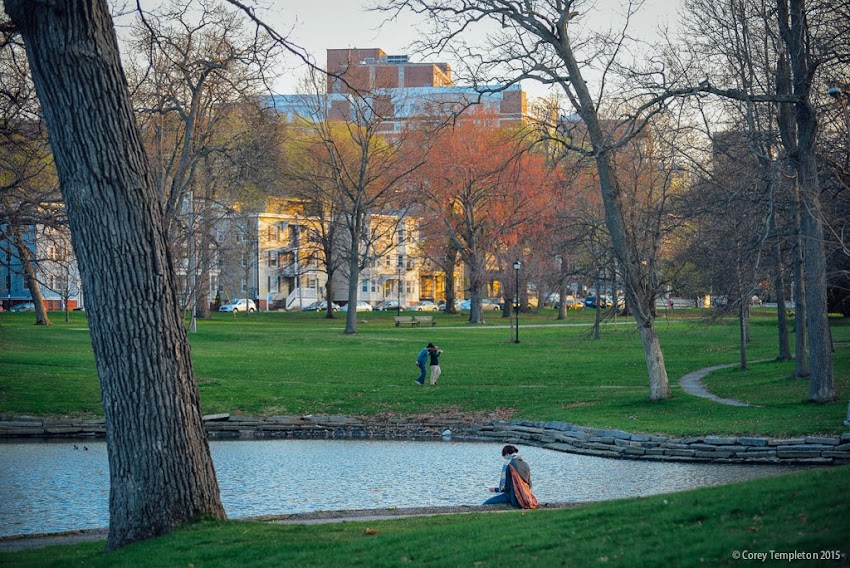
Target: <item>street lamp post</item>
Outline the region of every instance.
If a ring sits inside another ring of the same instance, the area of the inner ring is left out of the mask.
[[[401,262],[399,262],[397,267],[398,271],[397,292],[397,316],[400,316],[400,298],[401,294],[402,282],[403,266]]]
[[[520,343],[519,338],[519,304],[520,300],[519,295],[519,272],[522,264],[520,260],[517,260],[512,264],[515,271],[515,300],[514,304],[515,310],[515,343]]]
[[[300,249],[300,228],[298,215],[296,213],[295,218],[294,232],[295,236],[295,245],[296,249],[295,256],[295,283],[298,294],[299,310],[303,309],[303,302],[301,282]]]

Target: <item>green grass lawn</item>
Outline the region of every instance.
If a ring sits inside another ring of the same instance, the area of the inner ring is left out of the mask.
[[[738,360],[736,321],[703,322],[690,310],[657,321],[674,395],[671,400],[650,403],[643,355],[634,326],[628,319],[603,327],[601,340],[593,340],[588,329],[593,314],[571,314],[563,327],[551,311],[521,316],[521,344],[511,343],[506,321],[494,313],[483,326],[469,326],[464,318],[437,314],[438,327],[424,329],[394,328],[391,313],[361,314],[358,335],[345,336],[341,319],[327,320],[316,314],[215,315],[190,336],[204,411],[258,415],[320,413],[366,416],[436,414],[571,421],[582,425],[678,435],[705,434],[752,434],[780,436],[842,433],[850,385],[850,322],[834,319],[836,403],[809,404],[807,382],[789,379],[794,364],[775,362],[775,322],[769,310],[754,311],[749,361],[767,360],[746,370],[728,369],[713,374],[705,381],[717,395],[749,401],[756,407],[727,407],[687,395],[678,386],[678,378],[693,370]],[[850,565],[850,466],[817,470],[696,491],[595,504],[573,509],[462,515],[326,525],[284,525],[239,521],[196,523],[164,536],[106,553],[101,542],[0,554],[0,566],[223,566],[560,566],[673,566],[762,564],[753,556],[739,560],[734,554],[768,554],[767,566],[788,562],[770,554],[799,552],[819,556],[793,565]],[[100,416],[99,390],[84,314],[74,313],[66,324],[56,313],[52,327],[34,326],[31,314],[0,314],[0,414]],[[414,387],[416,353],[429,340],[443,347],[443,375],[437,388]]]
[[[738,360],[738,330],[735,320],[707,323],[695,317],[697,312],[681,310],[657,322],[673,393],[671,401],[649,402],[644,356],[633,322],[625,317],[603,327],[601,340],[593,340],[589,328],[593,313],[570,313],[566,322],[558,322],[550,309],[537,314],[520,316],[521,344],[512,343],[506,319],[489,313],[485,325],[466,324],[466,317],[435,314],[438,325],[432,328],[394,328],[393,313],[361,313],[357,335],[344,335],[342,318],[328,320],[316,313],[214,314],[212,319],[199,321],[198,332],[191,335],[193,358],[204,412],[255,415],[300,414],[340,414],[361,416],[437,414],[567,421],[583,425],[671,435],[744,434],[781,436],[842,433],[850,386],[850,322],[834,319],[836,403],[809,404],[807,381],[789,381],[793,363],[753,363],[748,371],[723,370],[707,378],[707,384],[721,396],[750,401],[759,407],[728,407],[686,395],[678,386],[678,378],[695,369]],[[98,384],[84,313],[75,312],[67,323],[56,313],[51,327],[34,326],[32,314],[0,314],[0,413],[54,416],[101,416]],[[755,310],[751,327],[750,362],[776,358],[775,316],[767,310]],[[430,340],[443,348],[441,384],[436,388],[416,388],[415,353]]]
[[[306,525],[278,525],[246,521],[204,522],[185,527],[167,536],[140,542],[106,554],[103,542],[51,547],[39,550],[0,554],[0,565],[41,568],[71,566],[104,567],[177,566],[216,567],[342,566],[389,567],[412,565],[482,567],[519,566],[734,566],[763,565],[824,566],[850,566],[850,466],[809,471],[731,485],[643,498],[607,502],[571,509],[442,516],[385,521]],[[813,560],[788,562],[775,555],[798,552],[815,556]],[[735,555],[768,554],[767,562]]]

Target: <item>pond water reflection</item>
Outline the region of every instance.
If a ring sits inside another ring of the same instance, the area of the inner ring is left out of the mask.
[[[328,510],[457,505],[478,505],[490,495],[485,488],[497,483],[502,462],[500,455],[501,443],[321,440],[260,440],[252,441],[210,441],[225,510],[231,518]],[[0,447],[0,536],[105,527],[108,523],[109,477],[105,443],[101,441],[3,443]],[[750,466],[647,462],[578,456],[529,446],[520,446],[520,454],[531,465],[535,492],[541,502],[593,501],[655,494],[774,475],[800,468],[785,466]]]

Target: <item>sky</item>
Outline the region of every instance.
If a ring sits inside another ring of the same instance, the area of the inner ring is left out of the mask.
[[[324,65],[326,48],[375,47],[380,48],[389,54],[411,54],[411,61],[426,61],[411,52],[409,46],[417,34],[417,20],[415,16],[406,16],[396,21],[383,23],[386,14],[367,11],[364,0],[278,0],[271,12],[259,15],[270,23],[278,33],[289,36],[290,40],[308,51],[320,65]],[[632,34],[652,40],[660,23],[674,24],[676,12],[681,0],[646,0],[631,29]],[[617,12],[623,3],[619,0],[596,0],[595,22],[604,26],[615,20]],[[297,67],[274,85],[280,93],[295,93],[298,78],[304,75],[306,69]],[[532,82],[522,84],[531,97],[546,95],[546,89]],[[427,61],[444,61],[456,68],[455,63],[448,57],[437,58],[429,57]],[[295,65],[295,59],[289,59],[289,65]]]

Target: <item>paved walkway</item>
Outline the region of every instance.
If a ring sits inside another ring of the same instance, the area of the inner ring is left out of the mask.
[[[698,370],[683,376],[680,380],[680,385],[684,391],[694,396],[704,398],[720,404],[743,407],[756,406],[749,403],[733,399],[723,398],[716,395],[707,390],[701,380],[710,373],[722,369],[734,367],[737,364],[722,364]]]

